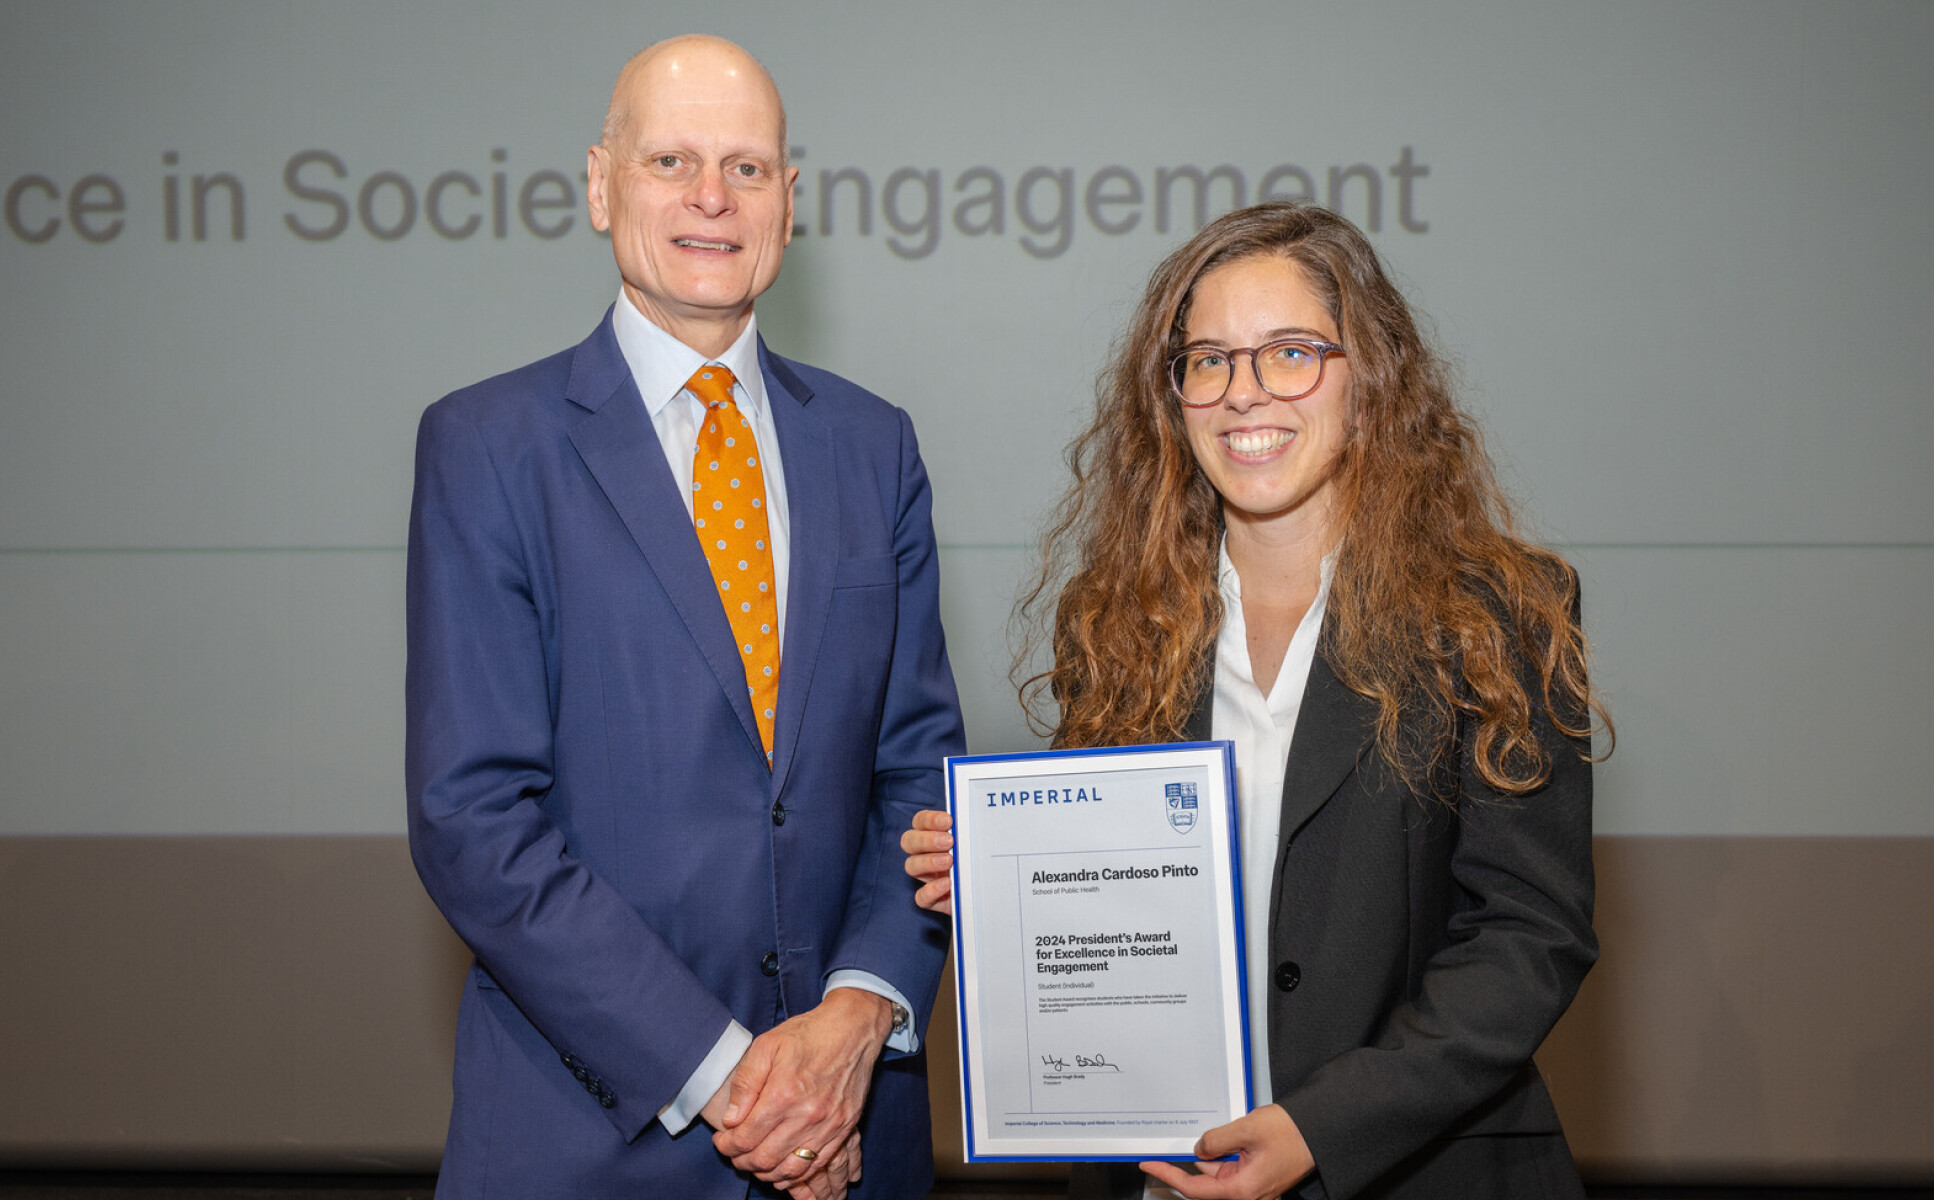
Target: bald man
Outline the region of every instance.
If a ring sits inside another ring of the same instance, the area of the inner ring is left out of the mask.
[[[776,278],[794,221],[783,106],[764,68],[732,43],[691,36],[652,46],[625,65],[588,167],[590,221],[611,236],[621,294],[577,347],[447,396],[425,411],[419,433],[408,569],[407,771],[411,849],[424,886],[476,955],[460,1004],[453,1107],[438,1197],[738,1197],[789,1192],[803,1200],[925,1196],[933,1178],[921,1038],[945,952],[944,927],[915,906],[895,846],[915,811],[941,803],[940,760],[964,749],[957,699],[942,640],[929,488],[907,415],[844,379],[774,355],[759,337],[753,303]]]

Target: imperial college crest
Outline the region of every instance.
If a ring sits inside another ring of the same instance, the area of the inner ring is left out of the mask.
[[[1165,784],[1167,815],[1170,825],[1179,833],[1185,833],[1191,830],[1197,819],[1198,807],[1197,785],[1193,782]]]

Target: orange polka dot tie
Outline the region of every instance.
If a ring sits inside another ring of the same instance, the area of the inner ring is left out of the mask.
[[[692,480],[694,524],[740,652],[751,704],[769,767],[772,757],[780,659],[774,570],[767,516],[763,471],[749,420],[739,411],[731,392],[736,376],[722,365],[707,364],[693,374],[685,385],[706,407],[697,435]]]

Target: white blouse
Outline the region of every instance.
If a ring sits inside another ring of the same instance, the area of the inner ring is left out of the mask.
[[[1224,545],[1220,554],[1219,583],[1225,612],[1217,644],[1212,715],[1212,739],[1233,741],[1236,764],[1240,863],[1245,924],[1245,962],[1249,986],[1249,1014],[1255,1103],[1259,1106],[1271,1102],[1267,1025],[1269,908],[1274,868],[1279,856],[1282,789],[1293,735],[1315,654],[1334,568],[1334,553],[1323,558],[1318,592],[1291,639],[1269,695],[1265,698],[1255,682],[1248,652],[1239,578]]]

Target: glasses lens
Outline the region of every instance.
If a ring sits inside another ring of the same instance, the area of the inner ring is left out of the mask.
[[[1321,374],[1322,358],[1316,347],[1305,342],[1283,341],[1260,348],[1256,353],[1256,369],[1263,388],[1272,395],[1281,398],[1297,398],[1315,389]]]
[[[1216,403],[1226,391],[1230,380],[1231,361],[1224,353],[1211,349],[1198,349],[1186,352],[1174,361],[1173,372],[1176,389],[1185,402],[1194,405],[1206,405]]]

